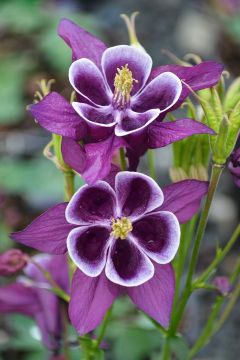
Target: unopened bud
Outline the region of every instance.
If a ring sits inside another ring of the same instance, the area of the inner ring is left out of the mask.
[[[138,12],[134,12],[130,17],[130,19],[126,14],[122,14],[120,15],[121,17],[124,21],[127,27],[128,32],[129,36],[130,45],[137,47],[142,50],[145,51],[145,50],[140,43],[138,39],[136,34],[135,21],[136,17],[138,14]]]
[[[231,289],[231,284],[228,277],[226,276],[218,276],[213,280],[213,284],[220,293],[221,295],[226,296],[230,293]]]
[[[0,276],[8,276],[12,275],[16,273],[24,268],[27,262],[27,256],[21,251],[17,249],[11,249],[1,254],[0,255]]]

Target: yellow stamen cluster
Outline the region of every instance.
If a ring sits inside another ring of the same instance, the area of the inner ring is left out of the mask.
[[[119,238],[123,240],[126,239],[127,236],[132,230],[133,229],[131,221],[127,218],[125,217],[121,217],[123,218],[117,219],[117,220],[113,218],[112,221],[112,230],[111,235],[115,237],[117,239]]]
[[[125,65],[120,68],[117,68],[117,72],[115,76],[114,82],[115,92],[115,96],[116,100],[120,100],[123,104],[128,102],[130,98],[130,94],[132,90],[133,86],[133,82],[139,83],[138,82],[138,80],[134,79],[133,76],[132,71],[128,68],[128,64]]]

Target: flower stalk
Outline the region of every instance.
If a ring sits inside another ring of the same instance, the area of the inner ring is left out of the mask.
[[[207,197],[200,219],[197,231],[194,245],[186,282],[185,289],[183,293],[181,302],[178,309],[173,315],[172,323],[169,330],[169,334],[173,335],[176,331],[180,321],[186,305],[189,297],[192,291],[192,279],[197,263],[200,246],[206,228],[209,212],[212,202],[218,183],[220,176],[224,167],[213,164],[212,168],[212,172]]]

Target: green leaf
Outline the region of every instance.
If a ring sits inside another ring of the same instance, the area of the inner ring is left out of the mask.
[[[150,330],[146,331],[145,329],[131,328],[125,328],[115,341],[114,348],[113,350],[114,354],[113,358],[117,360],[142,360],[149,356],[152,351],[160,347],[161,340],[161,336],[159,332],[154,330]]]
[[[0,22],[2,28],[8,28],[11,32],[22,33],[27,33],[31,32],[35,30],[39,27],[43,25],[44,17],[43,13],[40,7],[40,0],[23,0],[19,1],[9,0],[10,1],[2,2],[0,9]]]
[[[33,65],[30,59],[26,56],[17,54],[14,54],[11,56],[0,59],[0,96],[1,100],[0,113],[0,124],[17,123],[25,111],[25,107],[22,96],[22,90],[26,77],[27,72],[31,69]]]
[[[19,160],[5,159],[0,161],[0,186],[10,193],[22,195],[34,202],[41,203],[51,200],[57,202],[63,200],[63,195],[64,181],[63,174],[57,169],[53,163],[44,158],[37,158],[29,160]],[[76,188],[80,187],[83,183],[83,180],[77,175]]]
[[[169,345],[171,350],[175,355],[177,360],[188,360],[189,348],[185,340],[180,336],[175,336],[169,339]]]

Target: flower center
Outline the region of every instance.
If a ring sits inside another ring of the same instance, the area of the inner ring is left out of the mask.
[[[128,64],[125,65],[120,68],[117,68],[117,72],[115,76],[114,83],[115,90],[113,99],[117,107],[124,108],[126,107],[130,100],[130,94],[132,90],[133,86],[133,82],[138,83],[138,80],[134,79],[133,76],[132,71],[128,68]]]
[[[123,218],[117,219],[117,220],[113,218],[112,221],[112,230],[111,235],[115,237],[117,239],[119,238],[123,240],[127,238],[127,236],[132,230],[133,229],[131,221],[126,217],[121,217]]]

